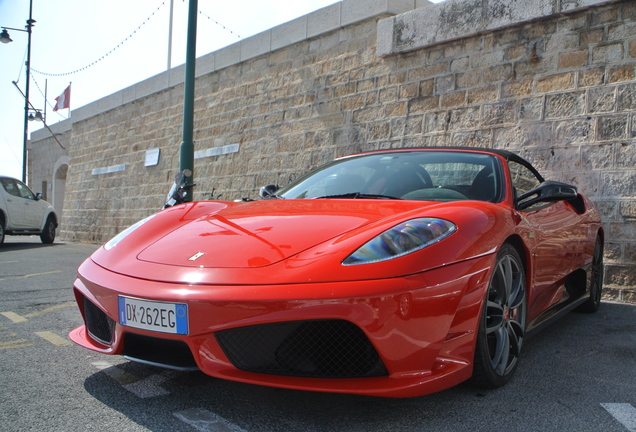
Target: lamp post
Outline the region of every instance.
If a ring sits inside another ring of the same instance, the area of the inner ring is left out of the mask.
[[[7,27],[1,27],[2,31],[0,34],[0,42],[5,43],[10,43],[12,40],[7,30],[19,31],[28,33],[27,57],[25,65],[26,67],[25,103],[24,112],[24,125],[23,148],[22,173],[22,180],[25,184],[27,180],[27,154],[28,132],[29,110],[29,99],[30,77],[31,42],[33,24],[37,21],[32,19],[33,0],[30,0],[29,11],[29,18],[26,22],[26,30]]]
[[[191,171],[191,176],[186,178],[186,184],[193,184],[194,174],[194,154],[193,131],[194,107],[195,74],[196,54],[196,40],[197,24],[198,0],[189,0],[189,6],[188,25],[186,55],[184,91],[184,106],[183,119],[182,142],[180,146],[180,172],[187,169]],[[186,202],[192,202],[192,191],[188,190],[186,197]]]

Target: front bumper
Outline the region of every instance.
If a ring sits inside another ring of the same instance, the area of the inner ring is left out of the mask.
[[[77,344],[101,353],[125,355],[130,359],[180,369],[198,368],[208,375],[237,381],[285,388],[394,397],[406,397],[432,393],[455,385],[470,378],[477,326],[493,257],[485,256],[413,275],[389,279],[308,284],[230,286],[184,285],[136,279],[108,271],[87,259],[79,269],[73,290],[86,324],[72,331],[69,336]],[[127,327],[118,323],[118,295],[144,299],[184,303],[188,305],[189,335],[164,334]]]

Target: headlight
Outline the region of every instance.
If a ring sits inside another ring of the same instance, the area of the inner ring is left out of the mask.
[[[118,234],[105,244],[104,247],[107,251],[114,247],[122,240],[131,233],[146,222],[155,216],[157,214],[154,214],[144,219],[139,221]]]
[[[404,222],[380,234],[362,246],[342,262],[343,265],[369,264],[397,258],[415,252],[440,241],[455,232],[457,228],[452,222],[436,218],[420,218]]]

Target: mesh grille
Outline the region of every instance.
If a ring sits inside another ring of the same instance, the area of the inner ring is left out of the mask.
[[[87,328],[90,336],[98,342],[107,345],[111,345],[113,338],[113,333],[115,326],[115,321],[109,317],[100,309],[85,297],[84,298],[84,310]]]
[[[388,374],[378,354],[364,333],[352,323],[342,320],[314,320],[306,321],[287,322],[250,326],[227,330],[216,333],[216,337],[221,347],[234,366],[245,371],[276,375],[329,378],[346,378],[380,376]]]

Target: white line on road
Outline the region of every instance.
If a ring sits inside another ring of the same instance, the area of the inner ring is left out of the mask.
[[[162,388],[160,385],[166,379],[159,374],[154,374],[131,384],[123,385],[124,388],[138,397],[144,399],[168,395],[170,392]]]
[[[167,378],[157,374],[152,375],[145,378],[140,378],[104,361],[92,362],[92,365],[118,382],[122,387],[136,396],[143,399],[167,395],[171,394],[159,385]]]
[[[73,307],[77,304],[74,302],[68,302],[64,303],[52,306],[37,312],[35,312],[24,315],[24,318],[30,318],[40,316],[50,312],[59,310],[65,308],[69,307]]]
[[[20,340],[16,340],[6,341],[0,342],[0,350],[27,347],[33,346],[34,345],[27,340],[25,339],[18,339]]]
[[[17,314],[11,311],[4,312],[0,312],[0,316],[1,314],[15,323],[27,322],[29,318],[37,317],[45,314],[65,308],[74,306],[77,304],[74,302],[68,302],[52,306],[37,312],[30,313],[23,316]]]
[[[140,378],[134,375],[124,371],[116,366],[104,361],[91,362],[92,365],[122,385],[127,385],[136,382],[140,380]]]
[[[22,275],[14,275],[0,278],[0,281],[11,279],[23,279],[37,276],[53,274],[62,273],[62,270],[53,270],[55,271],[51,271],[39,273],[30,274]]]
[[[13,322],[16,323],[26,322],[29,321],[25,318],[13,312],[9,311],[7,312],[1,312],[0,315],[2,315],[9,319]]]
[[[59,346],[67,346],[72,345],[70,341],[52,332],[48,331],[42,332],[36,332],[35,334],[40,337],[54,345]]]
[[[200,408],[196,408],[174,413],[176,417],[193,427],[202,432],[247,432],[236,425],[229,422],[225,419],[210,411]]]
[[[625,403],[602,403],[601,406],[606,410],[619,422],[626,427],[629,432],[636,432],[636,408],[629,404]]]

